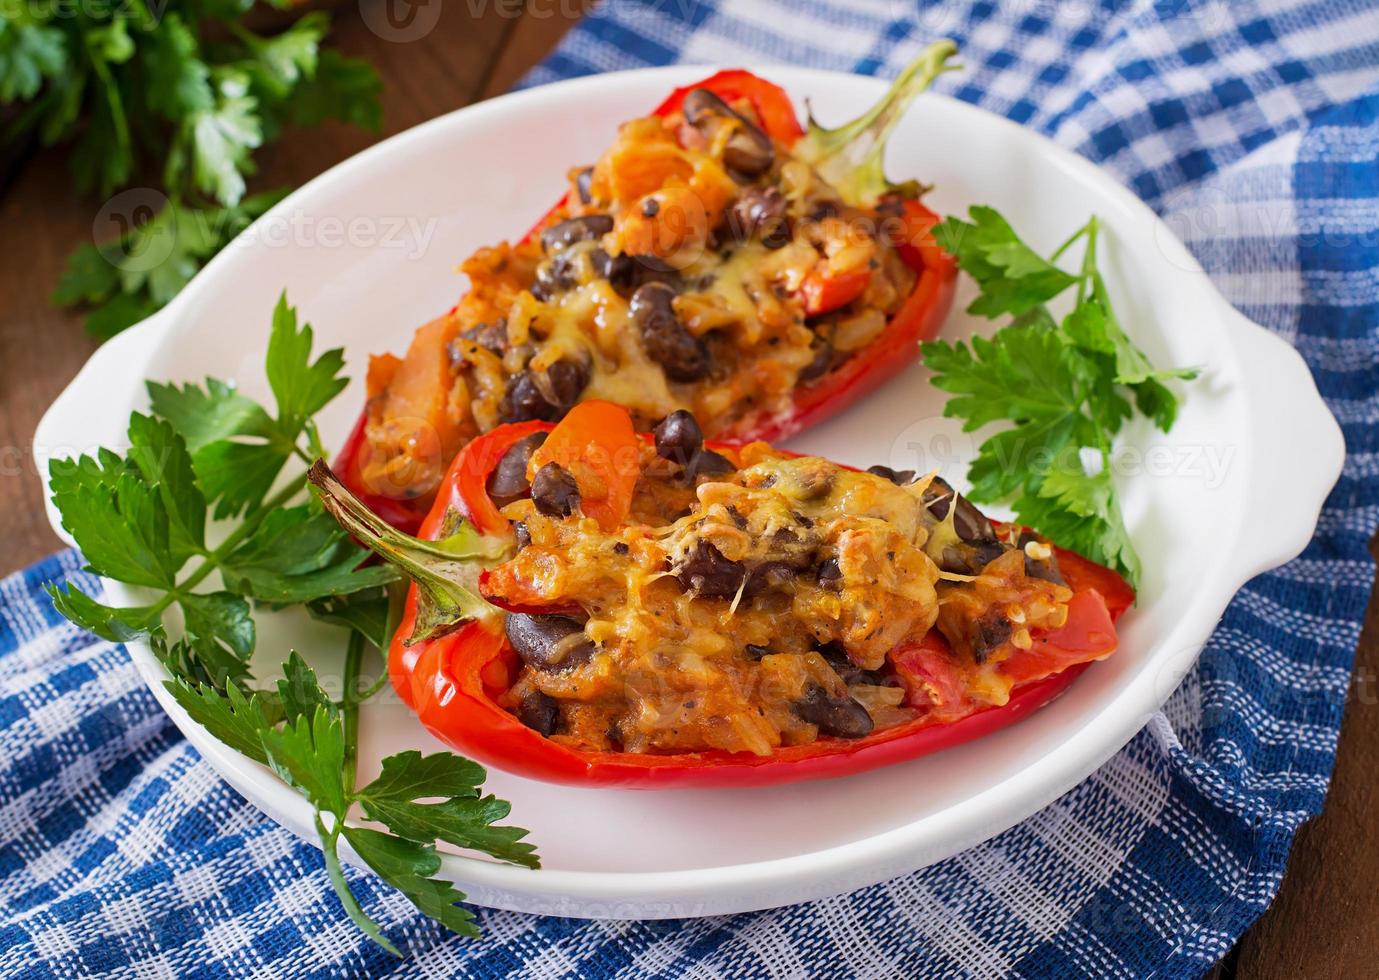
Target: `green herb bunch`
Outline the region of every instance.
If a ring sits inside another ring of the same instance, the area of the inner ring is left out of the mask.
[[[955,395],[947,401],[944,414],[963,419],[965,432],[996,422],[1012,423],[983,442],[968,472],[972,500],[988,503],[1012,502],[1017,519],[1065,547],[1121,571],[1133,585],[1139,581],[1140,563],[1124,523],[1113,480],[1113,438],[1137,411],[1167,433],[1175,421],[1179,401],[1165,381],[1196,377],[1197,369],[1157,370],[1124,331],[1113,310],[1096,258],[1100,225],[1095,215],[1046,259],[1021,240],[1004,217],[991,207],[973,206],[966,221],[952,216],[934,227],[935,238],[981,289],[967,311],[993,319],[1008,315],[1014,318],[990,338],[974,337],[969,343],[934,341],[923,344],[924,363],[935,373],[932,384]],[[1080,269],[1068,273],[1054,263],[1079,241],[1085,243]],[[1070,289],[1075,293],[1072,309],[1059,321],[1045,305]]]
[[[246,197],[246,177],[254,172],[253,153],[289,124],[308,126],[333,118],[375,130],[381,125],[378,77],[369,65],[322,46],[330,18],[320,10],[305,14],[271,37],[254,33],[244,24],[255,0],[0,0],[0,144],[11,150],[34,143],[71,145],[70,163],[78,192],[104,196],[157,173],[169,204],[153,218],[123,230],[114,240],[77,249],[53,298],[58,304],[91,306],[88,328],[98,336],[109,336],[155,311],[169,300],[211,255],[284,194],[280,191]],[[269,0],[279,10],[291,9],[294,0]]]
[[[108,606],[70,585],[48,589],[57,609],[72,622],[111,641],[146,640],[172,675],[164,685],[190,716],[226,745],[269,767],[311,802],[331,881],[349,916],[379,944],[398,953],[356,902],[341,869],[337,845],[345,839],[359,857],[422,911],[458,933],[479,934],[452,883],[434,877],[440,866],[438,840],[531,868],[539,863],[523,829],[500,824],[511,807],[479,791],[486,774],[481,766],[460,756],[406,751],[384,759],[377,779],[356,787],[359,704],[386,684],[386,673],[362,691],[361,669],[366,642],[384,650],[391,633],[398,578],[390,566],[363,564],[367,556],[306,491],[306,464],[324,455],[313,417],[345,387],[342,352],[336,348],[312,358],[313,334],[282,298],[274,313],[266,365],[274,412],[218,380],[183,386],[148,383],[151,412],[131,414],[127,450],[51,462],[49,487],[63,522],[94,573],[138,588],[148,601],[125,607]],[[255,610],[302,605],[316,618],[340,625],[346,652],[341,696],[329,697],[306,661],[292,651],[275,686],[257,686],[248,664],[256,645]],[[345,822],[356,810],[388,832]],[[180,629],[166,620],[172,608],[180,610]]]

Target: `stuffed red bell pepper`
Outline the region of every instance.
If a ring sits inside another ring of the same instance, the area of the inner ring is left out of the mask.
[[[802,129],[783,90],[745,71],[726,71],[676,91],[652,115],[627,122],[596,164],[571,171],[567,196],[520,242],[480,249],[462,265],[471,288],[451,311],[420,329],[404,357],[377,355],[368,367],[368,405],[336,467],[347,485],[394,525],[413,531],[426,513],[448,463],[465,443],[503,423],[558,419],[581,399],[607,399],[626,406],[643,428],[679,409],[690,410],[711,437],[779,440],[832,414],[915,359],[918,342],[935,335],[950,306],[957,268],[929,234],[938,217],[918,202],[919,185],[887,183],[880,165],[886,137],[912,99],[942,70],[954,47],[943,41],[926,51],[873,110],[837,130]]]
[[[565,783],[649,788],[759,785],[859,772],[959,743],[1008,725],[1048,702],[1086,666],[1116,650],[1115,620],[1134,599],[1118,574],[1053,546],[1028,530],[992,523],[939,478],[875,467],[867,472],[754,444],[706,443],[692,415],[677,410],[650,433],[637,435],[628,412],[607,402],[586,400],[555,424],[538,420],[499,427],[469,443],[454,461],[418,540],[395,530],[367,509],[319,462],[311,474],[325,505],[350,532],[413,578],[404,615],[388,655],[392,684],[433,734],[462,753],[518,775]]]

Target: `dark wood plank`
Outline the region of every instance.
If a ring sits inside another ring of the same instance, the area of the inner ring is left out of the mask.
[[[1379,812],[1379,785],[1372,768],[1379,744],[1379,599],[1372,594],[1353,672],[1331,787],[1322,814],[1300,830],[1278,895],[1272,907],[1238,944],[1235,975],[1241,980],[1291,980],[1295,978],[1354,978],[1376,976],[1375,950],[1379,948],[1379,852],[1376,816]],[[1378,538],[1371,542],[1371,553],[1377,553]]]
[[[484,99],[501,94],[512,88],[528,70],[543,59],[578,20],[594,6],[594,0],[526,0],[524,16],[515,22],[507,44],[497,60],[483,93]]]
[[[42,413],[96,347],[82,329],[80,316],[52,308],[48,299],[70,250],[93,237],[93,220],[101,201],[73,197],[65,162],[59,153],[44,150],[26,164],[0,202],[0,225],[11,232],[0,239],[0,381],[0,541],[0,575],[21,568],[61,547],[44,517],[40,480],[30,452],[31,435]],[[501,78],[514,80],[533,65],[575,21],[571,16],[543,17],[534,32],[522,29],[529,12],[523,0],[491,3],[416,4],[417,20],[399,27],[387,20],[384,0],[363,0],[363,5],[337,5],[332,42],[347,54],[363,57],[375,65],[383,79],[384,132],[376,135],[338,124],[288,132],[258,155],[260,170],[251,189],[299,184],[382,138],[469,103],[509,84],[492,81],[501,63]],[[519,53],[508,53],[510,39],[520,41]],[[532,17],[541,14],[533,0]]]
[[[0,506],[0,574],[16,570],[61,547],[44,514],[41,484],[31,450],[32,434],[43,412],[97,346],[82,329],[79,318],[53,310],[47,298],[58,279],[69,250],[91,237],[95,205],[73,200],[64,161],[50,150],[33,156],[0,203],[0,225],[8,232],[0,237],[0,385]]]

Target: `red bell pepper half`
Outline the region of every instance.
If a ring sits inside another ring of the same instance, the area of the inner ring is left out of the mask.
[[[790,412],[748,417],[721,435],[730,441],[779,441],[827,419],[887,381],[917,358],[920,341],[934,338],[951,308],[957,273],[956,261],[939,247],[930,232],[940,217],[916,200],[906,198],[891,230],[903,261],[918,274],[913,289],[876,338],[829,373],[798,387]],[[950,41],[929,48],[896,82],[889,96],[868,113],[839,130],[824,130],[812,123],[808,132],[800,125],[788,95],[777,86],[742,69],[721,71],[695,84],[676,89],[653,113],[662,117],[678,111],[689,91],[706,88],[729,103],[747,99],[768,136],[788,148],[806,140],[809,158],[834,164],[851,142],[865,138],[873,140],[871,154],[850,170],[831,175],[871,195],[915,189],[886,183],[880,167],[886,136],[914,95],[925,88],[953,52]],[[373,492],[362,474],[369,447],[362,413],[333,467],[347,487],[393,526],[414,534],[426,513],[425,501],[402,499]],[[848,273],[832,278],[815,274],[801,287],[810,315],[834,310],[856,298],[865,289],[870,273]],[[566,203],[564,197],[524,237],[537,234]]]
[[[983,736],[1017,722],[1058,696],[1091,661],[1106,657],[1117,648],[1115,621],[1134,601],[1134,593],[1117,573],[1063,549],[1055,549],[1063,576],[1074,593],[1064,627],[1034,637],[1031,649],[1015,652],[1000,668],[1016,682],[1008,702],[1001,707],[963,705],[951,648],[938,630],[930,630],[921,641],[894,651],[890,658],[898,673],[964,716],[941,724],[930,715],[856,739],[821,738],[813,743],[779,748],[767,756],[716,751],[676,754],[582,751],[547,739],[500,706],[497,699],[510,687],[522,664],[505,637],[501,615],[471,592],[459,602],[469,613],[488,612],[445,633],[418,622],[418,586],[413,584],[387,659],[391,684],[433,735],[458,751],[484,763],[527,778],[577,785],[633,788],[748,787],[847,775],[915,758]],[[589,454],[609,457],[622,449],[625,436],[600,420],[579,416],[616,407],[591,401],[578,406],[559,425],[531,422],[501,426],[469,443],[455,459],[420,532],[421,539],[455,541],[456,513],[467,519],[473,540],[504,541],[513,533],[485,490],[489,474],[512,445],[532,432],[558,430],[548,441],[586,441]],[[390,559],[396,559],[377,539],[382,523],[350,503],[342,488],[329,485],[329,471],[320,463],[313,475],[327,507],[355,534]],[[409,643],[415,632],[432,638]],[[484,551],[471,540],[469,555]],[[723,450],[727,443],[705,443]]]

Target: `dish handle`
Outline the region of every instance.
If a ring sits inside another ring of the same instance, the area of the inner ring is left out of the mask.
[[[1247,563],[1250,577],[1294,559],[1305,548],[1313,536],[1322,505],[1339,478],[1346,458],[1343,431],[1320,395],[1310,370],[1296,349],[1284,339],[1249,319],[1222,298],[1226,322],[1237,350],[1249,411],[1248,423],[1256,433],[1250,442],[1261,450],[1245,460],[1250,502],[1242,526],[1255,531],[1241,536],[1251,550]],[[1284,533],[1278,533],[1277,513],[1316,503],[1306,522],[1289,522]]]
[[[131,378],[142,379],[146,374],[146,365],[174,322],[173,303],[100,345],[44,414],[35,431],[33,442],[33,458],[44,485],[45,507],[50,524],[57,535],[70,546],[76,544],[61,525],[60,516],[53,505],[48,487],[48,465],[51,460],[89,453],[101,446],[116,448],[126,445],[126,428],[130,406],[128,402]]]

